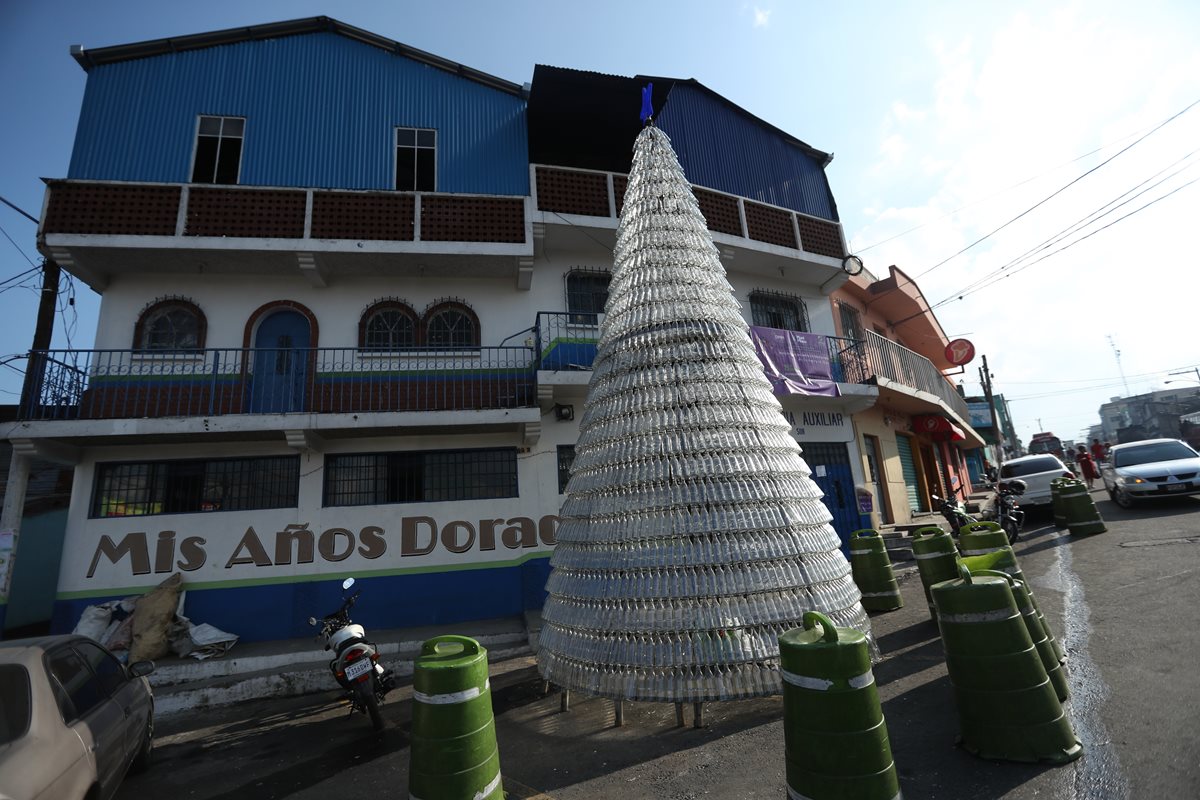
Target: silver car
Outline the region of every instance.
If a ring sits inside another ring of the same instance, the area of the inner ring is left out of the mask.
[[[1182,441],[1175,439],[1154,439],[1113,446],[1102,470],[1102,478],[1111,499],[1123,508],[1130,508],[1139,500],[1172,496],[1200,495],[1200,454]]]
[[[128,768],[143,768],[148,764],[153,744],[153,696],[146,676],[155,669],[152,661],[138,662],[126,668],[110,652],[88,637],[67,635],[0,642],[0,797],[16,800],[105,800],[115,793]]]

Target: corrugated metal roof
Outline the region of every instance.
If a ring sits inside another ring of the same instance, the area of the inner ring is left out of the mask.
[[[519,95],[523,92],[522,86],[496,77],[326,16],[312,17],[153,40],[88,50],[78,46],[72,47],[72,55],[85,71],[90,71],[93,66],[236,43],[325,31],[332,32],[441,69],[499,90]]]
[[[399,53],[372,47],[338,33],[328,31],[310,34],[239,40],[148,58],[115,59],[93,66],[90,72],[69,172],[73,179],[189,182],[198,115],[246,117],[240,184],[390,190],[394,181],[394,127],[403,126],[437,129],[437,191],[518,195],[528,194],[527,140],[524,99]]]

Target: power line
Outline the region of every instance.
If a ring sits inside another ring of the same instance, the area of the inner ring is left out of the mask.
[[[0,232],[13,246],[31,266],[35,266],[33,261],[6,231],[1,225],[0,227]]]
[[[928,274],[944,265],[958,256],[966,252],[1030,213],[1083,179],[1107,165],[1200,103],[1198,99],[1139,137],[1116,153],[1072,180],[1008,221],[929,268],[887,290],[867,303],[868,307],[882,297],[907,285],[914,283],[916,279]]]
[[[39,220],[1,195],[0,196],[0,201],[24,216],[35,224],[40,224]]]

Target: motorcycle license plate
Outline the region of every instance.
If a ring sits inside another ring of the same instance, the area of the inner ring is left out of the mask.
[[[373,663],[369,658],[363,657],[347,666],[345,670],[345,675],[348,680],[353,680],[369,672],[373,667]]]
[[[1166,491],[1171,492],[1183,491],[1188,488],[1189,484],[1185,483],[1176,483],[1174,484],[1169,484],[1165,486]]]

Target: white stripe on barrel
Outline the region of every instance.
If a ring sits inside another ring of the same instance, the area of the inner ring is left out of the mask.
[[[490,687],[490,679],[485,681],[484,688],[474,687],[459,692],[430,695],[414,690],[413,695],[414,700],[427,704],[441,705],[458,704],[477,698]]]
[[[834,684],[833,680],[800,675],[785,670],[781,670],[783,680],[792,685],[816,691],[828,691]],[[874,681],[873,672],[869,670],[861,675],[850,677],[847,681],[851,688],[858,689],[872,684]]]

